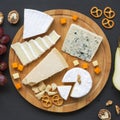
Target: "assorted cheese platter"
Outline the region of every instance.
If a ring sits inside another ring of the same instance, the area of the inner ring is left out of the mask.
[[[100,27],[91,19],[85,15],[75,11],[63,9],[49,10],[44,12],[44,13],[34,10],[25,9],[25,15],[27,15],[27,18],[24,16],[25,21],[23,26],[19,30],[16,34],[11,45],[9,57],[9,66],[11,78],[13,83],[20,94],[23,98],[33,105],[39,108],[47,111],[56,112],[71,112],[80,109],[84,107],[93,101],[100,93],[104,87],[108,79],[109,74],[111,66],[111,53],[109,43],[104,33]],[[34,18],[38,25],[37,19],[40,17],[48,20],[40,20],[39,28],[34,28]],[[26,19],[30,16],[32,21],[30,23],[32,31],[30,31],[30,26],[25,24],[27,24]],[[32,34],[26,33],[29,30]],[[38,32],[41,27],[40,34]],[[33,14],[35,18],[31,17]],[[42,27],[46,24],[45,28]],[[43,23],[47,21],[47,24]],[[44,31],[41,30],[44,29]]]

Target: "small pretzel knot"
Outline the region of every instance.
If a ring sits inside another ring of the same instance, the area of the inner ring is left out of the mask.
[[[98,18],[102,16],[102,10],[97,7],[92,7],[90,11],[90,13],[93,17]]]
[[[62,105],[63,103],[63,99],[58,95],[54,95],[52,98],[53,105],[54,104],[58,106]]]
[[[104,9],[104,14],[106,18],[110,19],[114,18],[116,14],[114,13],[116,12],[111,9],[113,8],[107,7]]]
[[[114,22],[113,20],[110,20],[106,18],[105,17],[102,21],[103,28],[104,27],[108,29],[109,29],[113,28],[115,23]]]
[[[41,102],[44,108],[45,106],[47,108],[52,106],[52,101],[51,101],[49,96],[46,95],[42,97]]]

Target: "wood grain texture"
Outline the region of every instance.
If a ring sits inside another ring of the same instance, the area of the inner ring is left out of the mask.
[[[93,85],[92,89],[89,94],[81,98],[77,99],[70,98],[66,101],[65,101],[63,105],[59,107],[53,105],[52,107],[48,108],[48,109],[43,107],[38,99],[35,97],[33,92],[30,87],[22,85],[22,89],[18,90],[18,91],[25,100],[26,100],[33,105],[39,108],[47,111],[56,112],[71,112],[80,109],[84,107],[90,103],[99,95],[106,83],[107,82],[111,66],[111,53],[109,44],[107,39],[105,35],[101,29],[93,20],[86,16],[82,14],[75,11],[69,10],[58,9],[56,10],[50,10],[45,12],[53,17],[54,17],[54,21],[50,28],[46,34],[49,34],[52,30],[56,30],[57,33],[61,35],[61,37],[60,39],[54,47],[56,47],[61,53],[64,57],[68,63],[70,67],[68,69],[61,72],[53,76],[46,80],[45,81],[46,84],[49,84],[53,82],[58,83],[56,84],[60,85],[63,83],[61,81],[66,71],[74,67],[72,61],[78,58],[76,58],[71,56],[61,51],[61,48],[65,38],[67,32],[71,23],[74,23],[79,25],[103,37],[103,40],[99,48],[92,61],[94,60],[98,60],[100,68],[101,68],[102,72],[98,75],[95,74],[93,70],[94,68],[91,62],[89,64],[89,68],[87,69],[90,73],[92,77],[93,81]],[[21,63],[12,49],[10,49],[9,60],[9,67],[12,80],[13,83],[20,82],[44,57],[48,54],[50,50],[49,50],[38,59],[35,61],[26,66],[22,72],[20,72],[20,79],[16,80],[13,79],[12,76],[13,73],[18,72],[18,71],[12,68],[11,65],[14,61],[15,62]],[[13,40],[12,44],[19,41],[19,42],[23,42],[24,40],[22,39],[23,31],[23,25],[16,34]],[[60,24],[60,18],[66,18],[67,20],[67,24],[63,25]],[[79,18],[75,23],[72,19],[72,15],[77,15]],[[79,67],[81,67],[82,60],[78,59],[80,63]]]

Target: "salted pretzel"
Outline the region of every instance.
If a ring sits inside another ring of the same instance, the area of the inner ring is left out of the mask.
[[[114,10],[111,10],[113,9],[109,7],[105,7],[104,12],[105,17],[109,19],[113,19],[115,16],[116,15]]]
[[[52,97],[52,103],[57,106],[61,106],[63,103],[63,99],[57,94],[53,96]]]
[[[106,18],[105,17],[102,21],[102,23],[103,27],[109,29],[113,28],[115,24],[113,20],[110,20]]]
[[[49,96],[48,95],[44,95],[41,100],[41,105],[42,103],[43,107],[48,108],[52,106],[52,102]]]
[[[95,6],[96,7],[92,7],[90,11],[90,13],[93,17],[98,18],[100,18],[102,15],[102,10]]]

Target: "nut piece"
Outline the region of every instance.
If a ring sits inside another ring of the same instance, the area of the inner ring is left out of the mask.
[[[12,24],[14,24],[18,23],[19,19],[19,13],[15,10],[13,10],[9,12],[8,17],[8,22]]]
[[[115,109],[118,116],[120,113],[120,107],[117,105],[115,105]]]
[[[106,106],[109,106],[113,104],[113,101],[111,100],[109,100],[106,102]]]
[[[110,111],[109,111],[106,109],[101,109],[98,114],[98,117],[102,120],[111,120],[111,115]]]
[[[2,24],[4,20],[4,16],[2,12],[0,12],[0,26]]]

